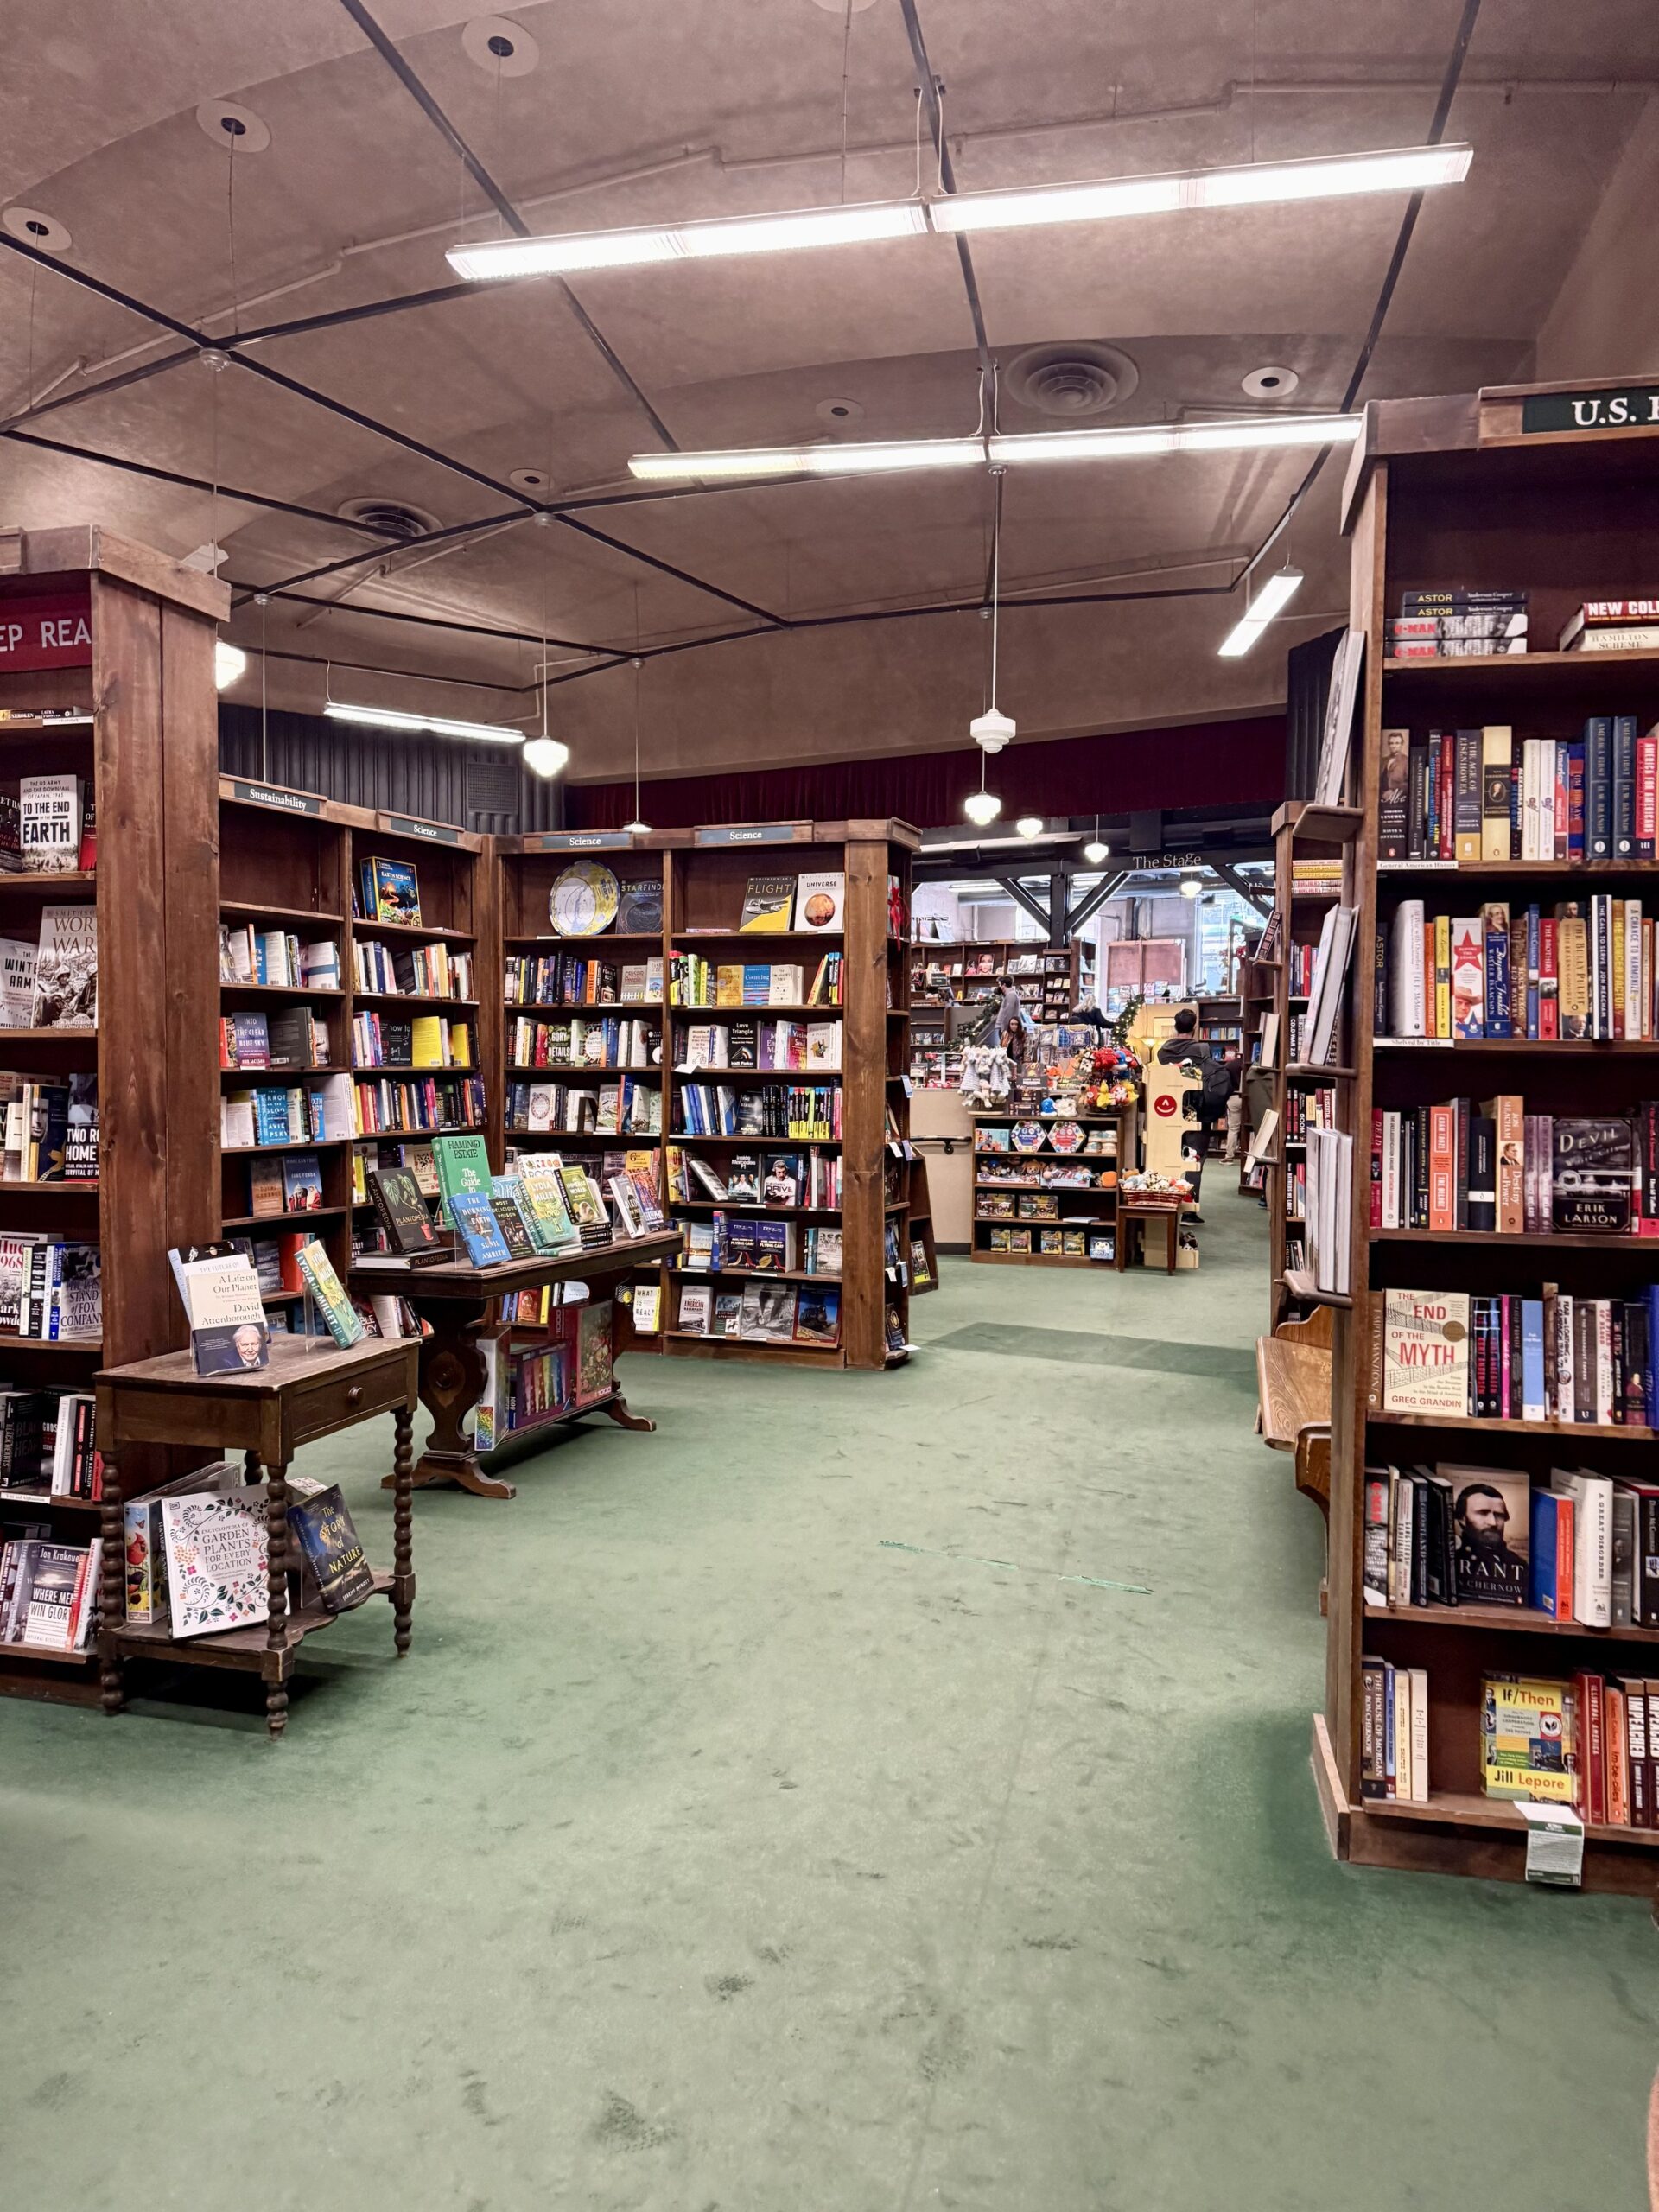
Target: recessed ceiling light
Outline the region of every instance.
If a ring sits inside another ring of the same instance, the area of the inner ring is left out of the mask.
[[[57,253],[67,251],[72,244],[71,233],[60,222],[36,209],[14,205],[0,214],[0,226],[8,234],[41,251]]]
[[[1242,379],[1242,390],[1252,398],[1281,399],[1288,397],[1298,389],[1300,379],[1297,372],[1285,366],[1268,365],[1253,371]]]
[[[816,404],[815,412],[817,418],[830,422],[841,422],[861,419],[865,411],[862,404],[851,398],[838,397],[823,399]]]
[[[462,28],[463,51],[481,69],[493,77],[518,77],[533,72],[539,60],[539,45],[534,37],[519,24],[503,16],[491,16],[474,18]]]
[[[226,99],[203,101],[195,110],[199,127],[217,146],[232,149],[236,156],[264,151],[271,143],[269,127],[251,109],[238,102]]]
[[[553,489],[553,480],[549,472],[537,468],[520,468],[510,471],[506,480],[513,488],[538,498]]]

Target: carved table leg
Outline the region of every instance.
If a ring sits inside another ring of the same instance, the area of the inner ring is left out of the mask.
[[[279,1463],[267,1468],[268,1501],[268,1592],[269,1615],[266,1698],[268,1726],[272,1740],[279,1739],[285,1728],[289,1700],[284,1676],[287,1656],[287,1584],[288,1554],[286,1464]]]
[[[434,1422],[427,1449],[415,1466],[411,1480],[415,1488],[450,1481],[478,1496],[506,1499],[516,1497],[516,1485],[486,1474],[463,1425],[483,1395],[487,1373],[477,1338],[488,1311],[486,1301],[423,1300],[410,1293],[416,1311],[432,1324],[433,1334],[421,1339],[418,1394]],[[383,1487],[396,1488],[396,1476],[385,1478]]]
[[[112,1451],[105,1453],[101,1518],[102,1546],[99,1595],[101,1634],[99,1643],[100,1684],[103,1709],[107,1716],[119,1715],[125,1703],[121,1660],[112,1643],[112,1632],[122,1627],[125,1620],[125,1550],[120,1454]]]
[[[628,1408],[625,1397],[619,1392],[600,1408],[616,1424],[628,1430],[654,1433],[656,1427],[654,1421],[633,1414]]]
[[[406,1406],[398,1408],[394,1414],[395,1446],[394,1465],[394,1576],[392,1593],[396,1649],[398,1658],[405,1655],[411,1641],[411,1613],[415,1591],[411,1539],[411,1487],[413,1418],[410,1409]]]

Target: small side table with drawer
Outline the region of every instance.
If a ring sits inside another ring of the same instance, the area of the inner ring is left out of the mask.
[[[243,1373],[198,1376],[189,1351],[170,1352],[97,1375],[97,1436],[105,1461],[99,1679],[105,1713],[118,1714],[124,1705],[124,1662],[139,1657],[176,1664],[239,1668],[259,1674],[265,1685],[267,1723],[273,1739],[286,1726],[289,1681],[301,1643],[339,1618],[321,1605],[289,1611],[287,1470],[299,1448],[385,1412],[394,1414],[394,1564],[391,1573],[375,1572],[375,1591],[391,1600],[397,1656],[409,1649],[415,1588],[411,1545],[412,1438],[419,1350],[416,1341],[372,1339],[342,1350],[302,1338],[273,1338],[268,1367]],[[168,1445],[225,1453],[241,1450],[249,1484],[264,1480],[268,1491],[269,1621],[206,1637],[175,1641],[168,1624],[126,1624],[123,1489],[136,1496],[149,1486],[141,1478],[123,1485],[123,1459],[145,1447]]]

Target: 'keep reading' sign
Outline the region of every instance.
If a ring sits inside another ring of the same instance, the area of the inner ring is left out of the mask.
[[[86,595],[64,594],[31,599],[0,598],[0,671],[46,670],[91,665],[92,655],[89,598]]]

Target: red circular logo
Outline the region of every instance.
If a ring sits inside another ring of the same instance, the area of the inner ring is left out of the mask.
[[[1158,1097],[1154,1101],[1154,1109],[1159,1115],[1167,1117],[1177,1112],[1177,1103],[1173,1096],[1165,1095]]]

